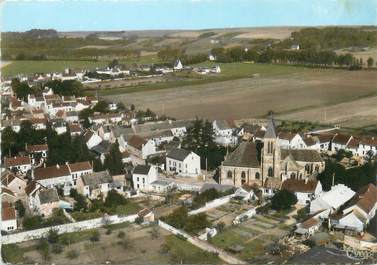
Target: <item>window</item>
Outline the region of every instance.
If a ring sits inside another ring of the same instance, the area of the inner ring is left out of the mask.
[[[246,183],[246,173],[243,171],[242,170],[241,177],[241,183],[242,185]]]
[[[295,173],[291,173],[290,177],[291,179],[295,179],[296,178],[296,174]]]
[[[255,179],[259,179],[258,180],[260,179],[260,174],[261,173],[257,172],[255,174]]]
[[[229,170],[227,174],[227,178],[230,179],[232,179],[232,172]]]
[[[269,167],[268,170],[268,177],[273,177],[273,171],[272,167]]]

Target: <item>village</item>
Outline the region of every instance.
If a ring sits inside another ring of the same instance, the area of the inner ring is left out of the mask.
[[[276,120],[272,111],[266,114],[264,119],[207,121],[196,118],[181,120],[119,103],[105,101],[96,95],[79,95],[75,91],[76,82],[98,82],[98,79],[79,78],[68,70],[64,73],[39,76],[35,79],[20,78],[2,82],[2,165],[1,172],[2,220],[1,224],[3,259],[13,263],[31,263],[39,260],[63,263],[84,256],[86,250],[65,249],[60,240],[63,236],[90,232],[86,239],[101,244],[100,237],[111,238],[111,230],[122,229],[117,236],[124,239],[124,233],[131,235],[128,241],[121,241],[125,252],[139,241],[136,234],[148,230],[154,238],[175,234],[174,240],[200,249],[197,262],[239,264],[273,262],[303,264],[308,260],[315,262],[373,263],[377,261],[377,203],[376,170],[377,140],[373,135],[352,134],[337,126],[294,127],[291,122]],[[191,257],[185,257],[182,253],[174,255],[174,246],[161,245],[157,253],[169,253],[178,261],[191,262]],[[96,71],[97,75],[131,74],[115,67]],[[154,69],[158,72],[183,71],[182,63],[178,60],[172,69]],[[217,74],[221,69],[195,69],[191,71]],[[123,261],[118,252],[117,257],[107,256],[102,262]],[[26,251],[28,242],[39,242],[34,250]],[[23,252],[23,256],[12,260],[17,254]]]

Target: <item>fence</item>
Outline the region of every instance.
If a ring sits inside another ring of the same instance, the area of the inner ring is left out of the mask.
[[[138,216],[136,213],[135,215],[123,216],[114,215],[77,222],[53,226],[22,232],[2,236],[1,240],[1,244],[9,244],[22,242],[41,238],[45,237],[51,229],[55,230],[59,234],[77,232],[91,229],[101,227],[105,225],[112,224],[116,224],[126,222],[134,222]]]
[[[225,251],[214,246],[208,243],[190,235],[185,232],[175,228],[172,226],[160,220],[159,219],[158,224],[159,226],[175,235],[179,235],[182,236],[187,239],[188,242],[201,249],[208,252],[217,254],[222,260],[229,264],[246,264],[245,262],[229,254]]]

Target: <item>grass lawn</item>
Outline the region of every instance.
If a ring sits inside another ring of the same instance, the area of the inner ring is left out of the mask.
[[[116,214],[121,215],[128,215],[135,214],[139,211],[141,210],[141,206],[138,204],[132,201],[128,200],[128,202],[124,205],[120,205],[116,207]]]
[[[65,71],[63,70],[67,68],[80,69],[93,69],[97,67],[101,67],[105,66],[109,63],[105,61],[81,61],[59,60],[48,60],[44,61],[13,61],[3,67],[1,70],[3,76],[11,76],[19,74],[47,73],[48,72],[60,72]]]
[[[200,249],[183,239],[181,239],[173,235],[171,235],[166,237],[165,244],[166,244],[173,263],[180,264],[222,264],[223,262],[219,259],[217,255],[204,251]]]

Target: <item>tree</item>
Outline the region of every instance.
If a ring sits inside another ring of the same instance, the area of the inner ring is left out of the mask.
[[[278,211],[283,210],[290,209],[291,206],[297,203],[297,198],[295,194],[287,190],[283,190],[285,189],[279,191],[272,197],[271,202],[271,208]]]
[[[94,242],[98,242],[100,239],[100,234],[98,230],[97,230],[93,231],[93,232],[90,238],[90,241]]]
[[[21,216],[21,218],[25,216],[25,212],[26,210],[21,200],[17,200],[15,203],[15,208],[17,211],[20,218]]]
[[[122,159],[122,156],[120,152],[119,147],[118,141],[117,141],[113,144],[112,145],[109,154],[106,156],[105,161],[105,168],[107,168],[112,175],[122,174],[124,171]]]
[[[105,101],[101,100],[93,107],[93,111],[96,112],[105,113],[109,112],[108,106],[110,105]]]
[[[18,137],[17,133],[13,131],[11,127],[7,127],[2,131],[1,138],[1,149],[3,156],[7,156],[8,155],[12,156],[18,153],[21,150],[19,150],[17,145],[15,144],[18,142],[17,137]]]
[[[117,190],[111,190],[110,192],[109,190],[107,197],[106,197],[104,205],[107,207],[115,207],[119,205],[123,205],[127,203],[127,199],[116,191]]]
[[[371,57],[369,57],[367,61],[367,64],[369,68],[373,66],[374,62],[374,59]]]

